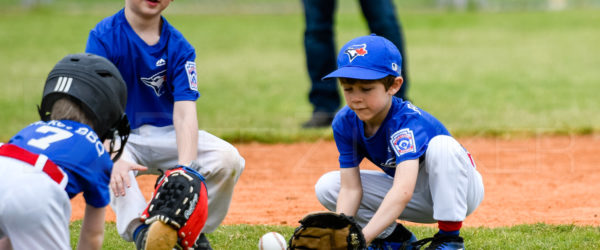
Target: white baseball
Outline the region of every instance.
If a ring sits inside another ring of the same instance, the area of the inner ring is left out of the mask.
[[[282,235],[276,232],[268,232],[261,237],[258,244],[258,249],[261,250],[284,250],[288,247],[286,241]]]

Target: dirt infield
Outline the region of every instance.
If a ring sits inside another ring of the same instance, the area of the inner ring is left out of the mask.
[[[493,227],[542,222],[552,224],[600,225],[600,135],[583,136],[542,136],[524,139],[480,138],[460,138],[459,140],[472,154],[483,177],[485,189],[485,197],[480,207],[465,221],[464,226],[480,226]],[[322,174],[337,169],[337,151],[333,141],[319,141],[314,143],[281,144],[269,145],[253,143],[235,145],[246,160],[246,168],[236,187],[231,207],[223,224],[266,224],[295,226],[300,218],[308,212],[325,209],[318,203],[314,194],[314,185]],[[83,214],[83,199],[79,196],[72,201],[73,209],[72,220],[81,219]],[[144,192],[148,198],[156,177],[146,175],[137,178],[140,183],[146,183]],[[107,220],[114,221],[114,213],[108,208]],[[376,169],[365,161],[361,167],[367,169]]]

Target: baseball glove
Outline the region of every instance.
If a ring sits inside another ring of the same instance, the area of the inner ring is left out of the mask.
[[[202,230],[207,219],[208,212],[207,203],[207,192],[203,177],[193,169],[183,166],[178,166],[165,172],[163,176],[158,179],[152,199],[142,214],[141,219],[144,223],[150,225],[150,227],[146,241],[146,246],[172,246],[168,249],[173,249],[175,242],[185,249],[193,248],[196,241]]]
[[[366,249],[366,242],[362,233],[362,229],[352,217],[331,212],[315,212],[307,215],[299,221],[301,225],[296,228],[288,244],[290,250],[299,249],[340,250],[351,250]]]

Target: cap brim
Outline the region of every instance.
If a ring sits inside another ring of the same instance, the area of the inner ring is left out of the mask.
[[[343,67],[336,70],[322,78],[322,80],[327,80],[327,79],[343,77],[344,78],[349,78],[365,80],[373,80],[382,79],[390,74],[360,67]]]

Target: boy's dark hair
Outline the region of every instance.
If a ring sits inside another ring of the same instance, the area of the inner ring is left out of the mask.
[[[372,80],[365,80],[361,79],[349,78],[339,77],[339,81],[344,84],[351,84],[362,83],[369,84],[377,82],[381,82],[384,86],[386,91],[392,86],[395,80],[396,76],[390,75],[380,79]]]
[[[69,120],[78,122],[90,126],[93,130],[97,129],[94,127],[95,121],[88,111],[86,112],[84,107],[76,100],[67,96],[65,96],[55,101],[51,109],[50,116],[50,120]]]

